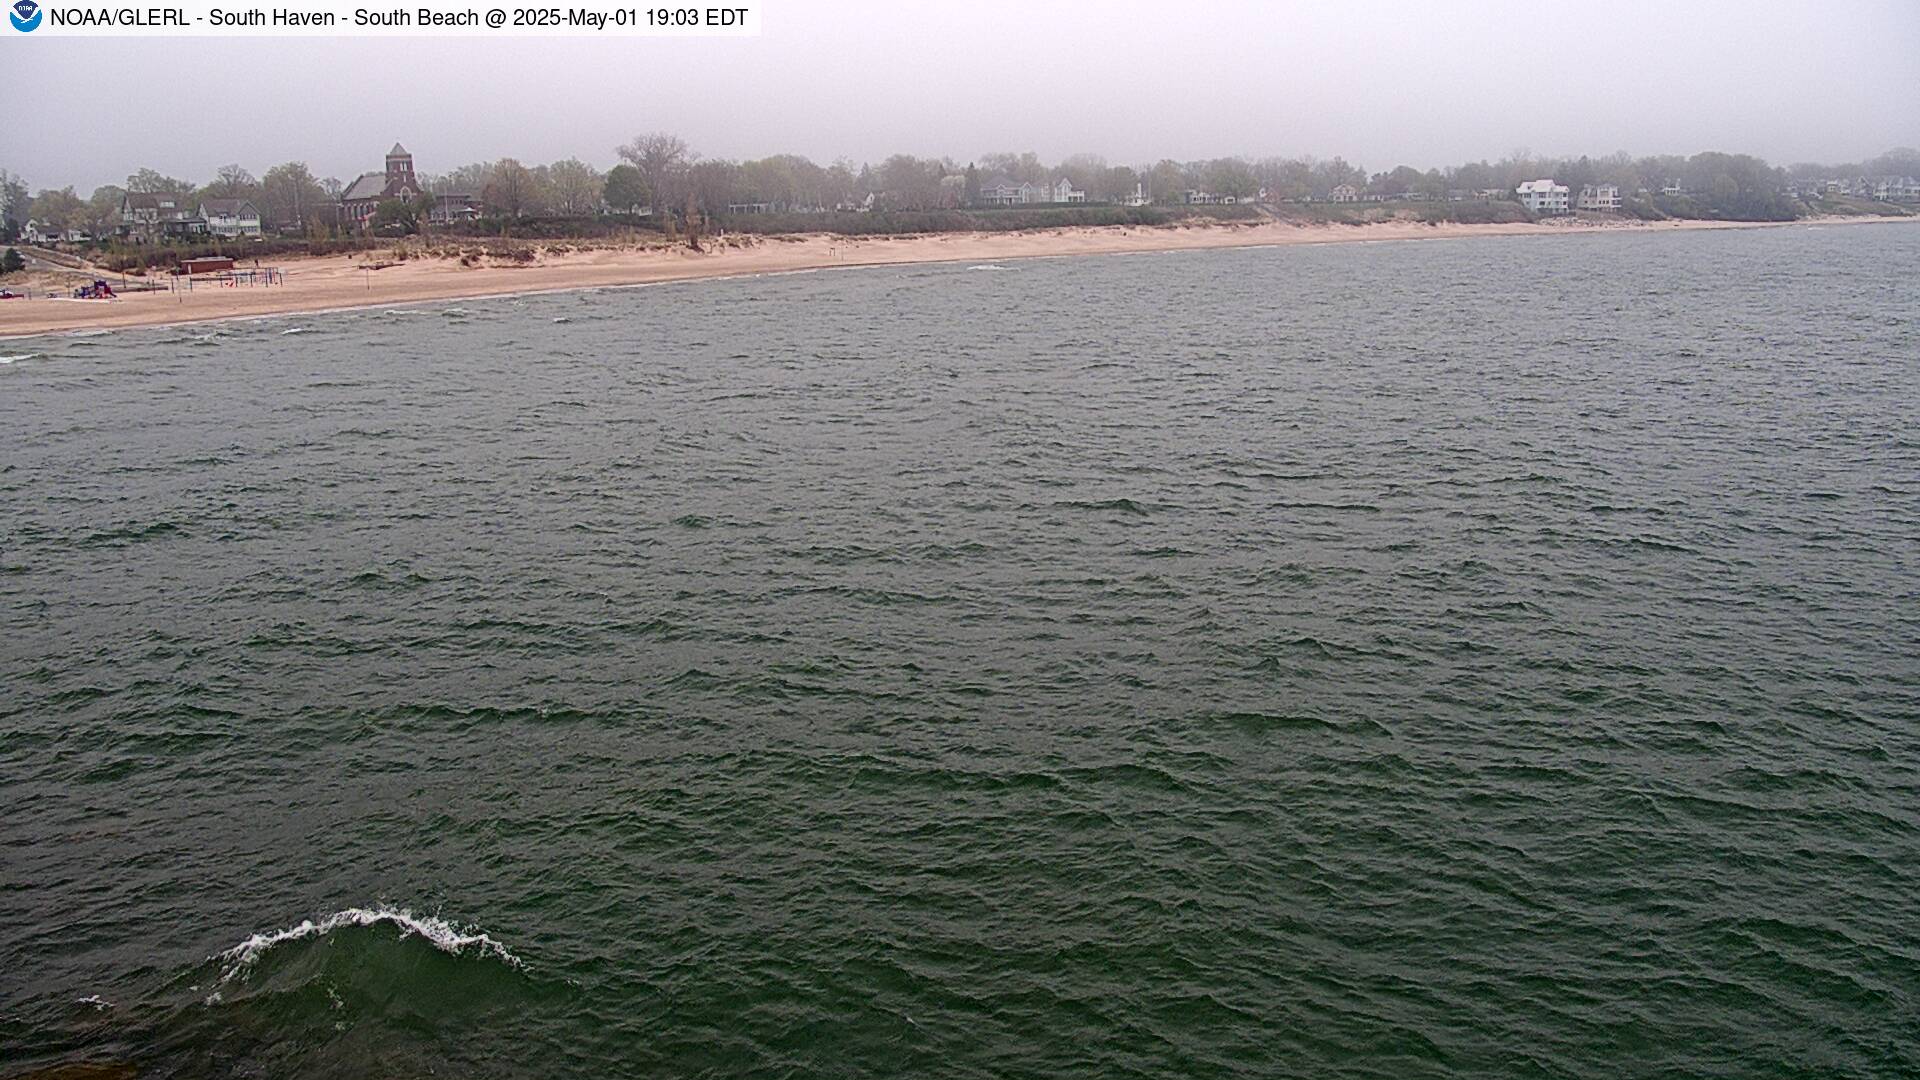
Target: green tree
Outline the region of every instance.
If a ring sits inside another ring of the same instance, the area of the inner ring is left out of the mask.
[[[1210,163],[1205,171],[1205,182],[1208,190],[1217,195],[1230,196],[1244,201],[1257,195],[1259,184],[1253,171],[1244,160],[1237,158],[1223,158]]]
[[[0,274],[12,274],[25,269],[25,259],[15,248],[8,247],[0,258]]]
[[[1187,191],[1190,187],[1184,167],[1169,159],[1163,159],[1147,172],[1149,194],[1153,202],[1160,204],[1177,204],[1185,201]]]
[[[62,189],[47,189],[40,192],[32,203],[31,216],[56,232],[63,232],[69,229],[84,227],[86,205],[70,186]]]
[[[122,208],[126,191],[116,185],[104,185],[95,189],[87,202],[85,212],[85,226],[96,239],[104,239],[115,233],[122,223]]]
[[[606,205],[617,213],[632,213],[649,204],[649,196],[643,175],[634,165],[622,164],[614,167],[607,173],[603,187],[603,195]]]
[[[0,239],[12,240],[26,220],[29,199],[27,185],[19,175],[0,169]]]
[[[269,225],[297,232],[303,231],[311,225],[331,220],[334,202],[304,162],[287,162],[269,169],[261,180],[259,197],[261,214]]]
[[[395,198],[383,200],[377,205],[371,224],[374,232],[386,235],[410,235],[419,231],[422,218],[420,200],[404,200]]]

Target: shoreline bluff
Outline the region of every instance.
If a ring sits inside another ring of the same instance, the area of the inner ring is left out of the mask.
[[[1788,222],[1589,222],[1481,224],[1389,222],[1362,225],[1224,224],[1163,227],[1106,226],[1013,233],[953,233],[879,237],[846,237],[822,234],[754,238],[752,243],[699,254],[683,248],[600,249],[547,255],[531,266],[468,267],[449,259],[415,258],[366,273],[349,255],[285,259],[286,284],[269,287],[224,287],[204,281],[194,293],[129,293],[114,301],[0,300],[0,341],[84,331],[162,327],[443,301],[493,299],[523,295],[842,268],[1335,243],[1353,243],[1493,236],[1532,236],[1834,225],[1919,220],[1908,218],[1814,218]]]

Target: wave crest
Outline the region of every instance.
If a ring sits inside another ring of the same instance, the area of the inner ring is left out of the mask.
[[[419,936],[443,952],[456,955],[471,950],[493,955],[514,968],[524,969],[524,963],[503,945],[485,933],[464,929],[437,916],[417,916],[402,908],[347,908],[316,920],[308,919],[292,927],[256,934],[215,957],[225,965],[222,982],[231,980],[246,970],[263,954],[281,944],[324,935],[345,928],[390,924],[400,931],[402,937]]]

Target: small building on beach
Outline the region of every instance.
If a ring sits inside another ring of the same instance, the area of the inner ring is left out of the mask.
[[[231,257],[217,256],[199,257],[182,259],[179,264],[178,273],[189,276],[198,274],[230,271],[234,269],[234,261]]]

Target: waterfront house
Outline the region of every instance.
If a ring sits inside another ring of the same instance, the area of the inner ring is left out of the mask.
[[[425,191],[416,180],[412,155],[397,142],[387,154],[383,173],[363,173],[343,191],[340,197],[341,220],[350,227],[364,229],[368,227],[380,203],[389,200],[414,200]]]
[[[991,206],[1067,203],[1086,202],[1086,193],[1073,187],[1070,181],[1063,177],[1053,184],[1018,182],[1003,175],[995,175],[980,186],[979,204]]]
[[[989,206],[1003,206],[1020,205],[1037,201],[1038,188],[1033,184],[1015,181],[1003,175],[997,175],[982,183],[979,198],[981,204]]]
[[[207,231],[206,223],[186,196],[170,192],[130,193],[123,195],[119,232],[140,242],[168,238],[204,235]]]
[[[259,212],[250,200],[239,198],[206,198],[199,201],[198,214],[205,221],[207,233],[228,238],[262,236],[262,224]]]
[[[1338,203],[1351,203],[1359,201],[1359,191],[1351,184],[1342,184],[1333,188],[1330,193],[1331,201]]]
[[[1616,185],[1588,185],[1583,187],[1579,196],[1577,205],[1578,209],[1585,211],[1617,211],[1621,208],[1622,202],[1618,186]]]
[[[49,245],[59,243],[85,243],[92,239],[90,235],[84,228],[70,227],[63,230],[53,223],[34,219],[29,221],[21,228],[20,238],[23,243],[38,245]]]
[[[1876,178],[1871,183],[1871,198],[1880,201],[1912,201],[1920,198],[1920,182],[1912,177],[1885,176]]]
[[[1549,178],[1520,183],[1516,189],[1519,201],[1531,211],[1541,214],[1563,214],[1569,211],[1569,187],[1556,183]]]

